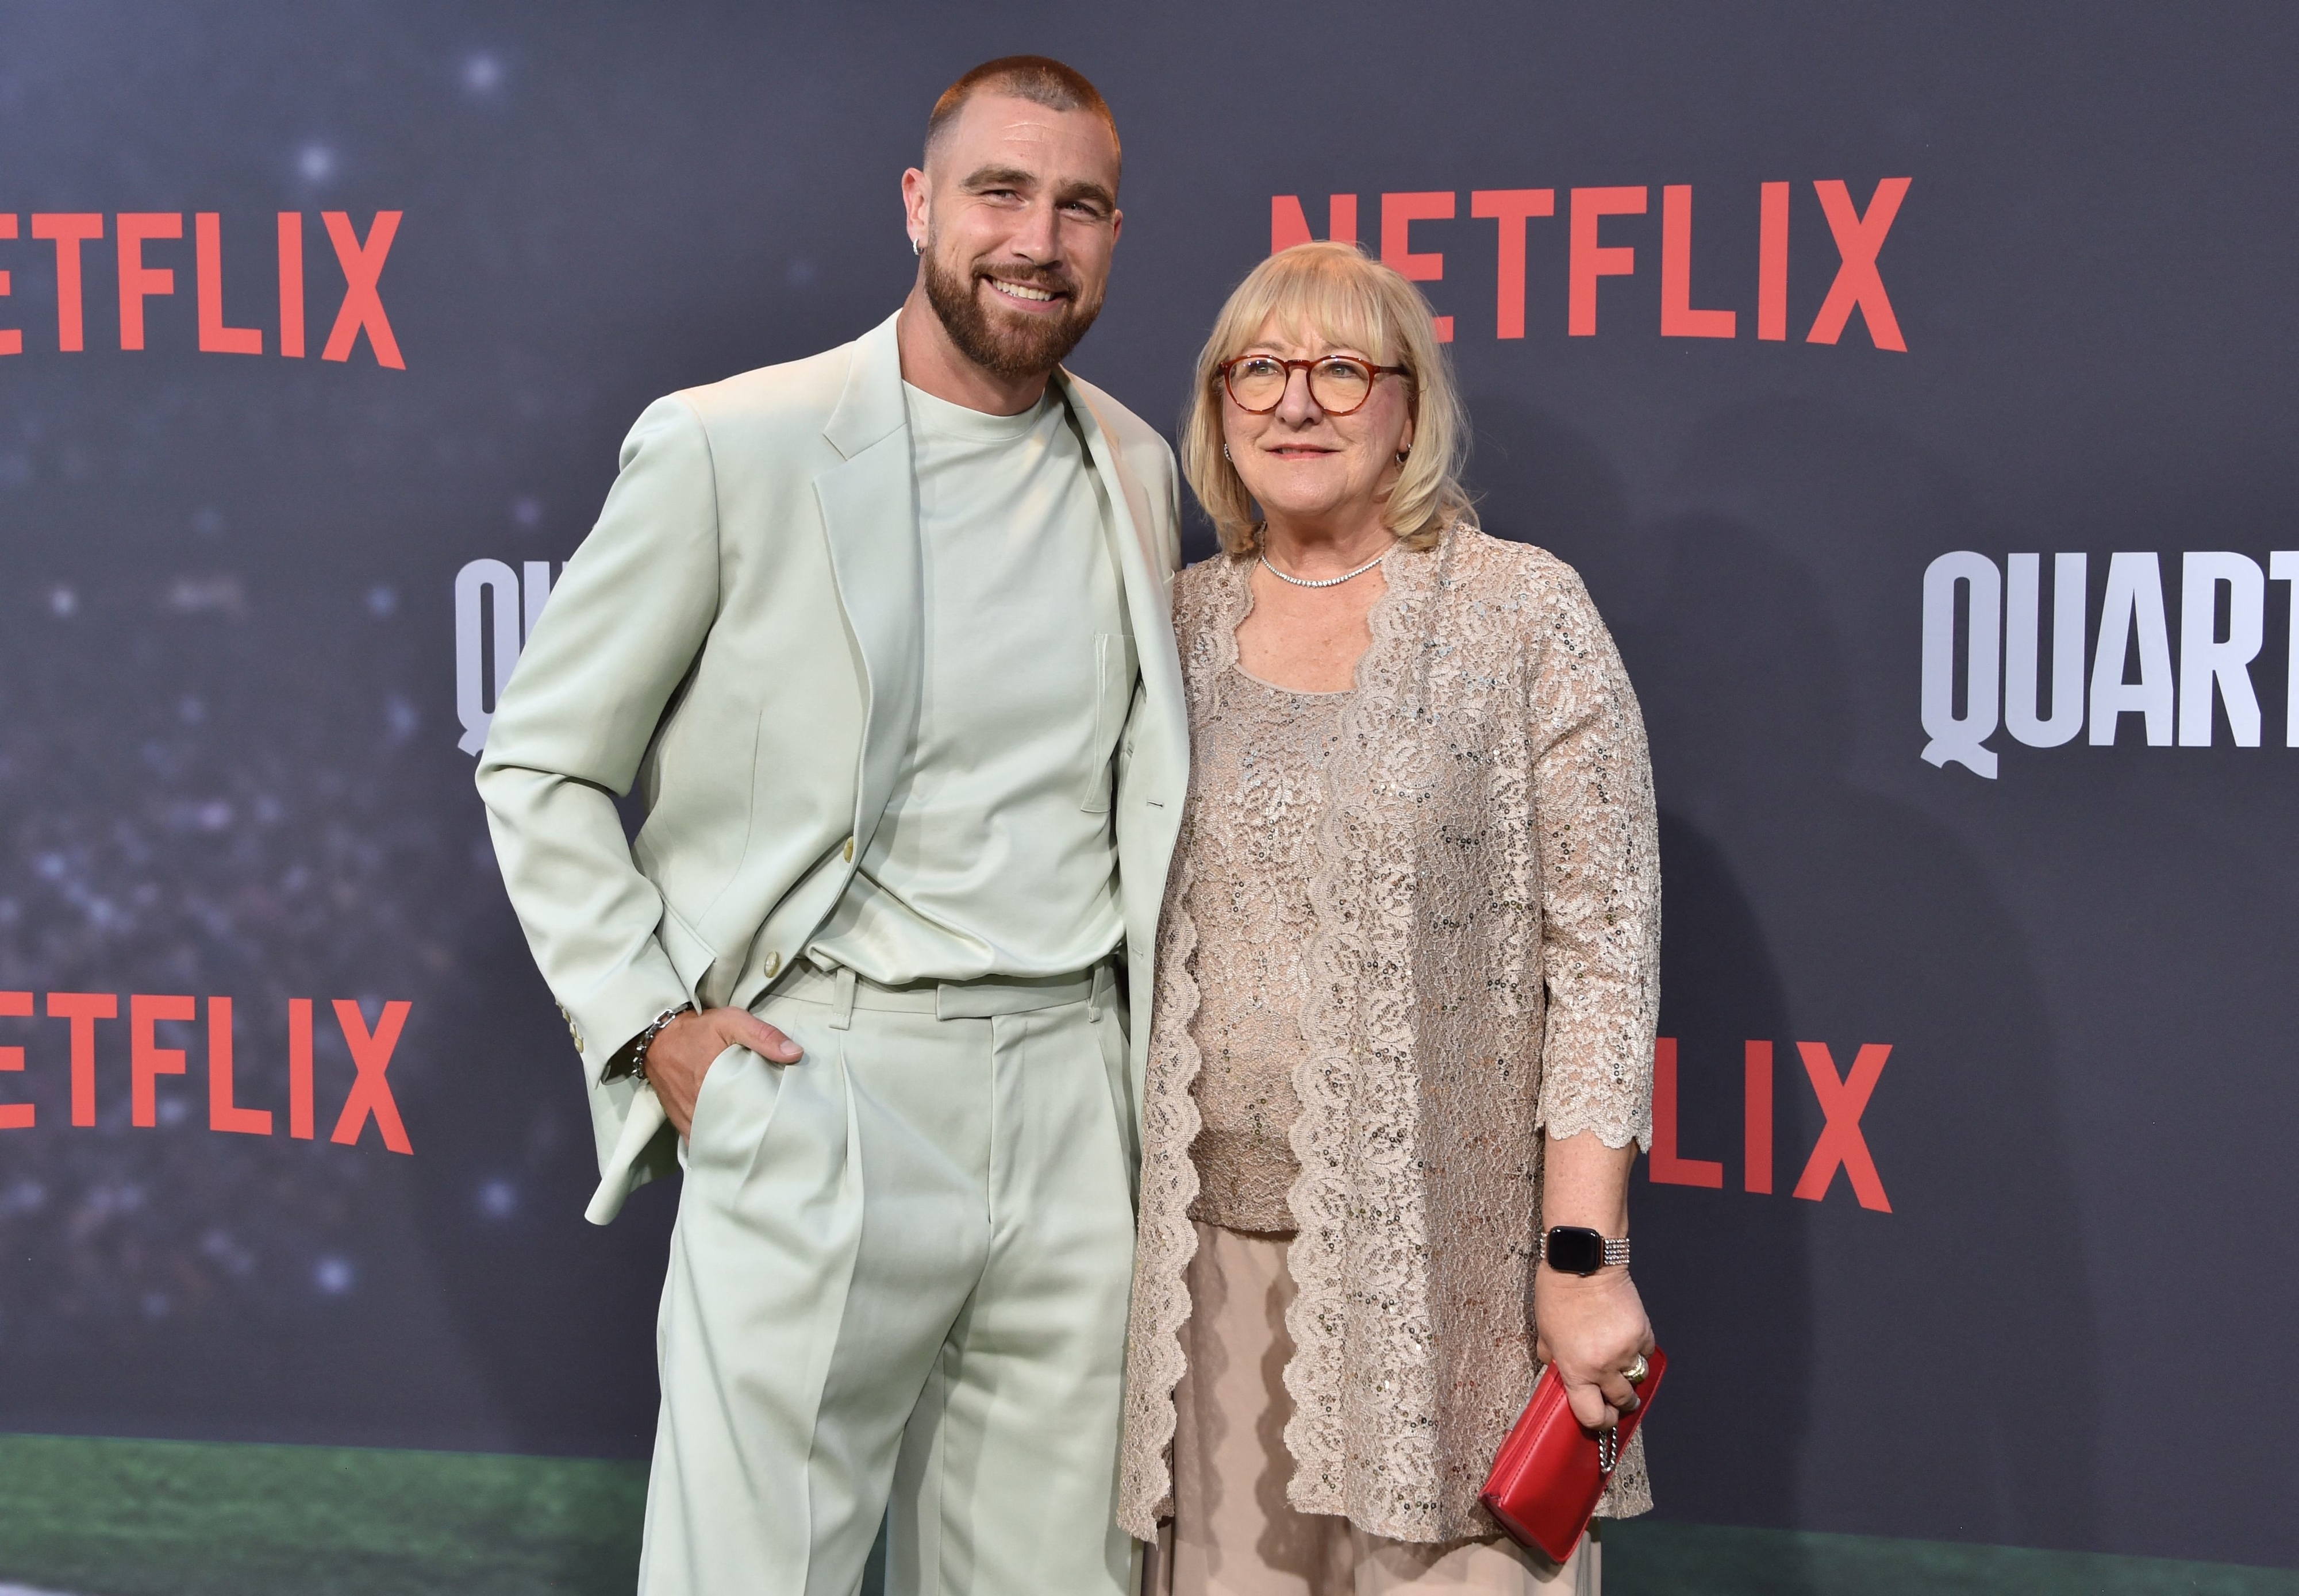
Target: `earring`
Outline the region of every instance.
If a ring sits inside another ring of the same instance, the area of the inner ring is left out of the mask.
[[[1407,461],[1410,453],[1410,445],[1397,450],[1395,456],[1396,463],[1401,465]]]
[[[1224,461],[1228,461],[1232,460],[1230,450],[1228,445],[1224,444],[1223,450]]]
[[[921,247],[920,241],[914,237],[911,240],[914,256],[921,254]]]

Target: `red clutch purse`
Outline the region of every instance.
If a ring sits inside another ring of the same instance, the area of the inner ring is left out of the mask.
[[[1641,1401],[1610,1431],[1589,1432],[1574,1417],[1554,1366],[1544,1368],[1525,1409],[1499,1450],[1479,1500],[1510,1537],[1561,1564],[1570,1557],[1589,1522],[1618,1458],[1649,1408],[1666,1368],[1666,1356],[1656,1348],[1647,1356],[1648,1374],[1636,1388]]]

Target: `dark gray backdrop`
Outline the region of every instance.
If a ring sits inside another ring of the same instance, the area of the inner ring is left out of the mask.
[[[15,1428],[640,1455],[652,1431],[651,1319],[675,1188],[651,1189],[607,1232],[580,1223],[592,1158],[573,1057],[500,892],[456,719],[453,580],[467,561],[563,560],[601,501],[623,428],[653,395],[851,338],[892,309],[910,278],[895,189],[935,93],[974,61],[1021,49],[1059,54],[1103,86],[1126,139],[1125,227],[1109,309],[1074,363],[1162,427],[1180,411],[1191,356],[1226,288],[1268,248],[1271,196],[1356,193],[1372,241],[1383,191],[1454,191],[1458,219],[1415,225],[1414,248],[1441,251],[1488,527],[1574,561],[1618,632],[1651,723],[1667,872],[1664,1030],[1681,1048],[1680,1155],[1722,1162],[1722,1189],[1638,1183],[1639,1276],[1676,1367],[1650,1445],[1664,1517],[2299,1566],[2299,1386],[2279,1363],[2295,1313],[2290,788],[2299,755],[2283,745],[2290,586],[2270,583],[2256,680],[2266,745],[2192,747],[2021,746],[2000,732],[1996,780],[1918,759],[1923,571],[1945,552],[2088,551],[2094,629],[2111,552],[2159,551],[2177,653],[2181,552],[2295,547],[2293,19],[2278,6],[1175,6],[1108,8],[48,4],[0,18],[0,212],[22,354],[0,358],[0,989],[120,993],[124,1018],[98,1027],[99,1125],[70,1126],[64,1023],[0,1018],[38,1126],[0,1133],[0,1425]],[[320,999],[318,1141],[207,1130],[203,1024],[161,1027],[192,1060],[151,1129],[129,1126],[129,993],[233,997],[243,1101],[285,1111],[286,1000]],[[1858,206],[1885,177],[1913,180],[1880,261],[1907,352],[1805,340],[1838,261],[1813,183],[1842,179]],[[1797,1042],[1893,1048],[1863,1126],[1894,1211],[1789,1195],[1822,1124]],[[404,212],[380,287],[407,369],[317,359],[343,288],[320,212]],[[352,1072],[328,1000],[412,1001],[391,1076],[415,1154],[326,1140]],[[1638,270],[1603,282],[1597,337],[1565,336],[1569,189],[1649,185],[1649,212],[1604,221]],[[1526,337],[1494,337],[1495,226],[1468,214],[1473,189],[1554,187],[1559,215],[1531,223]],[[1694,303],[1739,312],[1735,340],[1660,337],[1661,185],[1695,187]],[[138,353],[118,343],[116,214],[182,212],[186,237],[145,247],[177,276]],[[196,352],[193,213],[221,215],[228,320],[267,329],[261,359]],[[87,351],[60,353],[45,211],[105,213],[87,262]],[[1792,183],[1789,339],[1755,333],[1758,185]],[[1779,1112],[1773,1194],[1742,1190],[1742,1044],[1772,1040]],[[276,355],[272,217],[303,212],[311,358]]]

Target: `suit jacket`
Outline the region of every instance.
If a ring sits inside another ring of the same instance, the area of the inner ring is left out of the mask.
[[[584,1061],[602,1178],[586,1217],[606,1224],[632,1188],[675,1164],[676,1144],[652,1091],[636,1080],[600,1081],[609,1058],[668,1006],[755,1005],[839,901],[878,823],[917,720],[922,671],[921,551],[894,318],[844,347],[670,395],[646,409],[622,445],[620,472],[594,528],[565,569],[500,700],[477,775],[509,895]],[[1138,1135],[1157,919],[1187,782],[1186,719],[1168,603],[1179,553],[1177,477],[1170,449],[1152,428],[1066,370],[1057,378],[1081,424],[1112,519],[1141,677],[1119,745],[1115,813],[1130,988],[1130,1080]],[[637,786],[645,822],[627,841],[615,801]]]

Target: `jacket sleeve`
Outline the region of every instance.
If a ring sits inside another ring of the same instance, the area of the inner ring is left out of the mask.
[[[668,703],[694,663],[717,614],[719,576],[716,488],[708,436],[690,405],[674,395],[657,402],[642,415],[622,445],[619,473],[598,521],[556,584],[498,705],[476,775],[503,880],[540,970],[568,1018],[593,1085],[608,1060],[660,1012],[691,997],[657,935],[663,899],[635,865],[614,800],[629,791]],[[602,1158],[637,1086],[626,1081],[593,1095]]]
[[[1606,1145],[1650,1144],[1653,1047],[1658,1005],[1661,896],[1654,790],[1641,711],[1613,639],[1577,575],[1559,562],[1547,602],[1538,607],[1544,623],[1531,644],[1538,662],[1531,688],[1533,825],[1542,877],[1542,961],[1548,994],[1539,1119],[1556,1140],[1593,1129]]]

